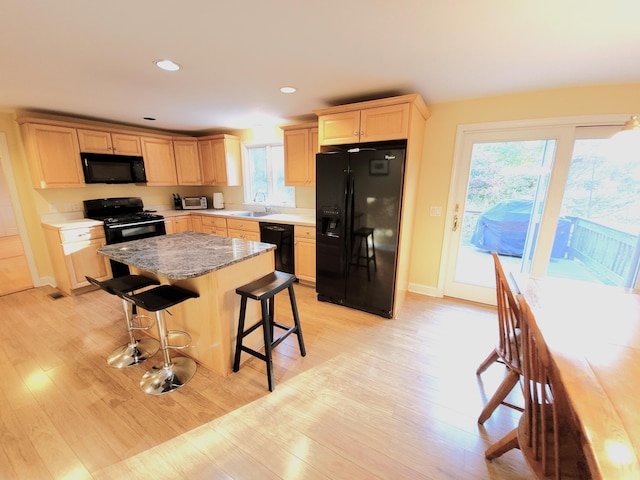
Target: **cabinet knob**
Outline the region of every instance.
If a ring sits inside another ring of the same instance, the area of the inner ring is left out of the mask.
[[[356,130],[354,133],[354,136],[358,136],[358,132]]]
[[[361,131],[360,134],[362,137],[364,135],[364,131]]]

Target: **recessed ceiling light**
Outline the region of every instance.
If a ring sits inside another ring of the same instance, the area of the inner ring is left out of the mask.
[[[170,60],[164,59],[160,59],[162,60],[155,60],[153,63],[158,67],[166,71],[176,71],[180,70],[181,66],[176,63]]]
[[[288,86],[283,86],[285,87],[281,87],[280,90],[282,93],[289,94],[294,93],[298,90],[294,87]]]

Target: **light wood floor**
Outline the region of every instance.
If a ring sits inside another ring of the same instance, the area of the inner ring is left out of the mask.
[[[496,323],[493,309],[462,302],[411,295],[397,320],[387,320],[339,306],[316,302],[313,288],[295,285],[308,356],[300,357],[294,336],[289,338],[275,352],[276,390],[270,394],[267,389],[263,362],[253,358],[237,373],[221,379],[200,367],[192,381],[179,390],[160,397],[144,395],[137,385],[145,370],[161,360],[159,354],[146,364],[123,370],[109,368],[104,361],[109,352],[126,340],[119,300],[100,291],[54,300],[46,287],[0,297],[0,367],[3,377],[0,387],[0,479],[118,479],[123,478],[184,479],[532,479],[517,449],[492,462],[484,461],[483,450],[514,427],[520,414],[501,405],[483,427],[475,422],[482,407],[499,383],[505,368],[495,363],[479,380],[474,371],[493,345]],[[286,322],[290,314],[286,293],[277,299],[279,319]]]

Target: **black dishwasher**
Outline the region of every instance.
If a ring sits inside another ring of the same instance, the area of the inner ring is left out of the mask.
[[[273,244],[277,246],[275,253],[275,269],[286,273],[295,274],[294,261],[294,229],[293,225],[264,222],[260,222],[260,242]]]

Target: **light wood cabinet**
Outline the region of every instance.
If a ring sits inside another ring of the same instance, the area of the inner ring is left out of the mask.
[[[193,231],[193,223],[191,215],[180,215],[182,216],[171,217],[165,218],[165,226],[166,234],[178,233],[180,232]]]
[[[407,139],[409,135],[409,128],[411,109],[411,102],[406,97],[395,97],[391,99],[386,99],[313,111],[318,114],[319,145],[332,145]]]
[[[315,185],[315,156],[318,151],[318,129],[317,124],[302,124],[283,127],[284,135],[285,186],[301,186],[306,187]]]
[[[306,282],[315,283],[316,279],[316,251],[315,226],[304,226],[294,225],[294,236],[295,274],[300,281]]]
[[[227,224],[228,236],[232,238],[237,238],[254,241],[260,241],[260,235],[259,222],[245,219],[230,219],[226,219]]]
[[[201,165],[198,150],[198,143],[196,139],[173,139],[173,146],[175,159],[177,179],[178,185],[202,185]]]
[[[221,217],[207,216],[201,216],[202,220],[202,232],[205,233],[212,234],[225,237],[228,236],[227,221],[226,219]]]
[[[27,157],[30,174],[33,187],[37,189],[54,188],[85,187],[84,177],[81,165],[80,152],[76,129],[60,126],[30,123],[25,123],[20,126],[27,153]]]
[[[174,152],[171,138],[159,137],[141,137],[141,141],[148,186],[173,186],[177,185],[177,178]]]
[[[43,225],[46,243],[53,265],[57,288],[67,295],[71,295],[77,290],[91,285],[84,276],[90,276],[99,280],[105,280],[111,277],[111,269],[108,259],[96,251],[105,245],[104,227],[100,226],[81,228],[60,229],[49,225]]]
[[[101,153],[138,156],[142,156],[142,151],[140,137],[136,135],[104,131],[84,129],[78,129],[77,132],[81,152]]]
[[[201,183],[205,185],[224,186],[238,186],[242,185],[241,145],[239,137],[223,134],[207,137],[198,138],[198,145],[203,179]]]

